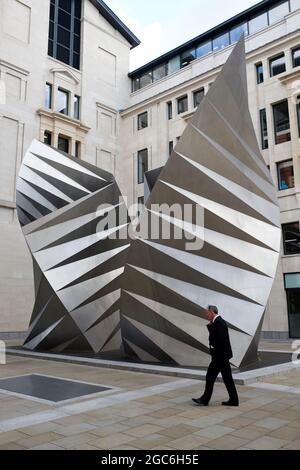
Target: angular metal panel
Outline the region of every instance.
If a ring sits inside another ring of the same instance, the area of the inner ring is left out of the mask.
[[[167,357],[173,364],[206,366],[209,360],[205,311],[207,305],[217,305],[222,316],[228,323],[233,352],[232,365],[239,366],[254,360],[257,353],[257,340],[262,324],[265,309],[275,275],[279,257],[281,235],[279,210],[275,189],[268,170],[259,149],[248,106],[244,39],[241,39],[190,122],[163,169],[150,175],[152,190],[140,220],[140,233],[130,247],[124,275],[121,299],[121,323],[126,355],[151,362],[153,356],[165,362]],[[146,237],[144,227],[150,223],[150,217],[154,215],[162,221],[196,235],[199,241],[203,241],[203,248],[195,251],[189,251],[185,242],[173,236],[169,239]],[[204,211],[204,227],[193,225],[195,221],[180,220],[162,210],[155,212],[153,204],[177,204],[189,204]]]

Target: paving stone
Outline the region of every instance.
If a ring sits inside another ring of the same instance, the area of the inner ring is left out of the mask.
[[[248,444],[249,440],[248,439],[244,439],[233,435],[227,435],[220,438],[213,440],[209,441],[206,445],[208,447],[218,450],[234,450],[243,446],[249,445]]]
[[[281,448],[288,444],[287,440],[280,439],[268,436],[263,436],[247,444],[247,447],[257,450],[276,450]]]

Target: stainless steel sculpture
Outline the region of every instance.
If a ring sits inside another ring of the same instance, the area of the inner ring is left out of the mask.
[[[113,354],[120,351],[121,342],[119,302],[120,296],[120,284],[129,245],[126,236],[129,221],[126,208],[125,223],[101,231],[98,224],[104,220],[108,211],[114,209],[119,214],[124,203],[120,198],[120,192],[112,175],[84,162],[66,155],[34,140],[27,153],[22,164],[17,185],[17,210],[22,229],[33,259],[36,299],[24,348],[51,351],[89,351]],[[108,238],[110,234],[115,234],[115,239]],[[110,209],[105,209],[104,204],[109,205]]]
[[[232,365],[240,366],[255,359],[265,308],[276,271],[279,255],[281,237],[278,205],[275,190],[269,172],[260,152],[248,107],[248,100],[244,42],[243,38],[235,48],[217,79],[200,105],[160,175],[151,193],[140,221],[141,230],[158,218],[161,222],[184,228],[184,232],[196,231],[198,237],[204,240],[203,248],[196,251],[187,251],[185,239],[147,239],[141,235],[133,243],[130,248],[124,275],[121,305],[121,327],[126,354],[144,361],[170,363],[190,366],[205,366],[209,363],[208,337],[204,310],[208,304],[217,305],[223,317],[228,323],[233,350]],[[192,227],[195,221],[180,220],[166,212],[166,207],[156,212],[153,205],[165,203],[169,206],[176,202],[181,205],[190,204],[204,209],[204,235],[201,227]]]
[[[279,256],[281,232],[276,194],[269,172],[260,153],[248,107],[248,101],[244,43],[241,39],[217,79],[200,105],[164,168],[149,175],[147,206],[140,220],[140,229],[148,225],[147,234],[151,233],[152,224],[158,222],[163,230],[167,226],[172,228],[170,237],[145,237],[142,231],[129,246],[128,227],[130,222],[127,214],[122,224],[117,216],[115,225],[97,231],[98,223],[104,219],[108,209],[103,208],[103,203],[110,204],[110,210],[122,210],[124,204],[113,176],[93,166],[34,141],[24,159],[17,184],[17,210],[22,229],[33,258],[36,298],[25,347],[31,349],[54,351],[91,351],[109,356],[119,353],[148,362],[170,363],[188,366],[206,366],[210,360],[204,310],[208,304],[217,305],[228,324],[234,353],[232,365],[242,366],[255,358],[265,308],[275,275]],[[187,203],[194,211],[187,217],[179,218],[168,210],[176,202],[182,209]],[[200,224],[195,215],[200,207],[204,212],[204,225]],[[192,235],[198,244],[196,249],[187,243],[187,235]],[[179,239],[175,236],[176,229],[182,229],[185,236]],[[109,236],[114,233],[119,235],[113,239]]]

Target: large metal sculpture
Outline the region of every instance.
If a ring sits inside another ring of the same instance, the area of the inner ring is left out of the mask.
[[[125,352],[144,361],[170,363],[191,366],[205,366],[209,363],[208,334],[206,327],[205,308],[210,304],[218,306],[221,314],[228,323],[233,350],[232,365],[240,366],[255,359],[265,308],[276,271],[280,247],[280,231],[279,210],[275,190],[269,172],[260,152],[248,107],[248,100],[244,42],[243,38],[235,48],[217,79],[200,105],[164,168],[161,172],[146,204],[146,208],[140,220],[141,235],[131,244],[124,274],[121,307],[121,326]],[[186,240],[173,237],[169,239],[145,237],[143,227],[153,225],[155,218],[176,228],[183,228],[185,233],[192,232],[203,244],[202,249],[191,251],[187,249]],[[182,207],[186,204],[192,204],[194,209],[202,207],[204,211],[204,232],[195,220],[180,220],[168,212],[168,207],[176,202]],[[153,208],[164,203],[167,205],[158,210]]]
[[[52,351],[91,351],[112,357],[115,352],[144,361],[191,366],[205,366],[210,362],[205,313],[208,304],[217,305],[228,324],[233,348],[232,365],[241,366],[255,359],[264,312],[275,274],[280,250],[280,233],[279,210],[274,187],[258,146],[248,107],[248,101],[244,43],[241,39],[217,79],[200,105],[164,168],[153,173],[148,183],[150,195],[140,221],[140,231],[129,248],[128,235],[129,220],[126,212],[126,220],[99,231],[97,227],[107,213],[102,204],[110,204],[110,210],[121,210],[124,204],[113,176],[97,168],[34,141],[23,161],[17,185],[17,204],[19,220],[33,259],[35,280],[36,300],[24,348]],[[175,204],[182,208],[186,205],[194,210],[187,217],[184,211],[181,218],[167,210]],[[148,235],[155,223],[163,229],[171,227],[170,237]],[[196,216],[200,207],[204,213],[204,220],[199,221]],[[183,238],[174,236],[177,229],[183,230]],[[119,233],[118,237],[110,238],[111,233]],[[186,241],[192,235],[194,244]]]
[[[119,302],[120,296],[121,278],[129,245],[126,237],[129,220],[126,212],[124,224],[98,230],[110,210],[115,210],[119,214],[124,204],[116,183],[112,175],[78,159],[70,157],[35,140],[30,147],[22,163],[17,184],[17,210],[22,229],[33,259],[36,299],[24,348],[28,349],[60,352],[64,350],[75,351],[91,351],[106,354],[120,353],[121,342]]]

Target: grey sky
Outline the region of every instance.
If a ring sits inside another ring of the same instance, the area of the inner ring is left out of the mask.
[[[107,4],[120,18],[139,38],[143,43],[131,52],[131,70],[132,70],[183,43],[255,4],[259,2],[256,0],[153,0],[149,1],[141,0],[105,0]]]

